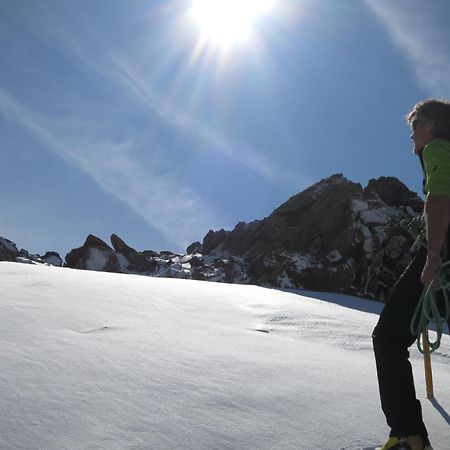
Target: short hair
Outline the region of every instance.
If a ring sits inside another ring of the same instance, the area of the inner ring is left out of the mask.
[[[427,121],[432,121],[434,125],[433,130],[433,134],[434,138],[439,138],[450,139],[450,101],[446,100],[427,99],[416,104],[413,109],[407,114],[406,119],[409,125],[412,126],[414,121],[426,120]]]

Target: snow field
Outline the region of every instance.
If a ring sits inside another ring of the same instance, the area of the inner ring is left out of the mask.
[[[308,450],[368,449],[382,442],[388,433],[379,405],[375,371],[370,338],[380,307],[378,303],[332,294],[292,293],[249,286],[114,274],[1,262],[0,267],[0,448],[9,450],[114,449],[296,449]],[[411,350],[418,391],[435,450],[449,450],[450,370],[450,340],[445,336],[437,355],[433,356],[436,402],[425,400],[422,359],[417,350]]]

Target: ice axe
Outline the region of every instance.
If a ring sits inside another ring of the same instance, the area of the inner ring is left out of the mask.
[[[425,376],[426,390],[427,398],[430,399],[434,398],[433,383],[432,371],[431,362],[431,355],[429,337],[428,328],[426,325],[423,330],[422,336],[423,340],[423,348],[424,362]]]

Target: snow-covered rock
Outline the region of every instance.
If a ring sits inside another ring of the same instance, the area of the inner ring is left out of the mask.
[[[71,250],[66,256],[66,266],[72,268],[89,270],[113,272],[120,272],[121,265],[114,250],[110,247],[101,239],[93,235],[89,235],[82,247]]]
[[[3,237],[0,237],[0,261],[9,261],[30,264],[42,264],[58,266],[62,266],[63,262],[61,258],[57,252],[50,251],[42,256],[30,253],[24,249],[18,250],[17,245],[13,242]]]
[[[276,209],[266,218],[248,223],[240,222],[231,230],[208,231],[202,242],[198,241],[189,246],[185,254],[178,254],[167,251],[135,250],[115,234],[111,236],[111,246],[91,234],[81,247],[73,249],[65,258],[66,266],[79,269],[235,283],[247,283],[269,286],[327,290],[383,299],[411,259],[410,247],[414,241],[400,225],[402,219],[415,217],[421,213],[424,202],[397,179],[388,177],[371,180],[366,188],[345,178],[342,174],[336,174],[322,180],[293,197]],[[14,244],[3,238],[0,242],[0,259],[14,261],[18,256],[35,263],[49,263],[59,265],[56,257],[25,254],[18,251]]]
[[[63,261],[59,254],[57,252],[49,251],[42,256],[40,258],[46,263],[53,266],[62,267],[63,265]]]
[[[205,236],[202,246],[210,253],[225,253],[244,257],[249,265],[250,283],[279,286],[288,284],[309,289],[317,289],[319,281],[323,276],[322,289],[383,298],[403,269],[405,264],[411,257],[408,251],[412,243],[411,237],[398,225],[402,219],[419,215],[424,203],[396,178],[384,177],[377,180],[371,180],[366,188],[348,180],[341,174],[336,174],[317,183],[313,186],[294,196],[278,208],[267,218],[246,224],[241,222],[231,231],[211,231]]]

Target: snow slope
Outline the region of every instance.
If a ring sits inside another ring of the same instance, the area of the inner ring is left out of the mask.
[[[320,300],[303,295],[249,286],[93,272],[0,262],[0,448],[17,450],[108,449],[296,449],[307,450],[368,449],[382,442],[388,433],[379,405],[370,337],[380,306],[374,302],[327,294]],[[449,338],[445,336],[439,354],[433,357],[436,402],[425,400],[422,362],[417,350],[411,350],[418,391],[423,401],[424,413],[436,450],[450,450],[450,351]]]

